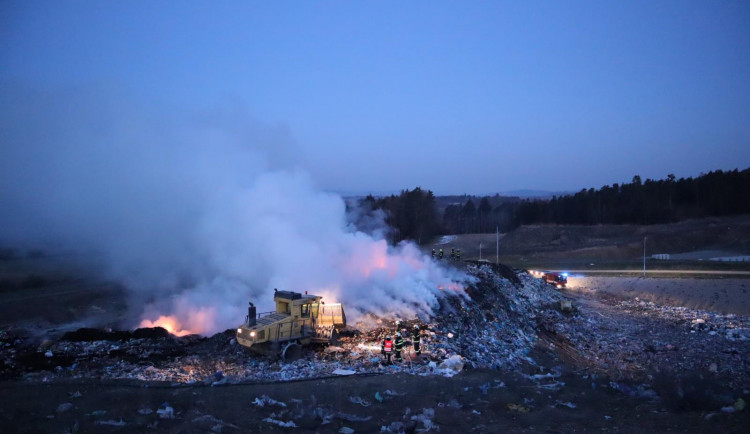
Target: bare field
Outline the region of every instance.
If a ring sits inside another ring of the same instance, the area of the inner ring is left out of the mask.
[[[596,290],[623,297],[641,299],[663,305],[686,307],[691,309],[702,310],[724,314],[750,315],[750,280],[744,279],[720,279],[704,278],[700,279],[682,278],[648,278],[588,276],[571,276],[568,282],[570,291],[589,290]]]

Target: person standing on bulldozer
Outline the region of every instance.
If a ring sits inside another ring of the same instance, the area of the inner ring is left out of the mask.
[[[419,356],[421,355],[421,332],[418,324],[415,324],[413,328],[412,342],[416,355]]]
[[[391,336],[387,336],[383,342],[381,346],[381,353],[385,358],[385,365],[391,365],[391,357],[393,350],[393,342]]]
[[[402,356],[402,352],[404,344],[404,340],[402,334],[402,332],[398,332],[396,335],[394,344],[395,352],[395,359],[398,363],[403,361]]]

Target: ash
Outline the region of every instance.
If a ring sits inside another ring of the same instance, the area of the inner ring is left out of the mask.
[[[257,355],[237,344],[232,329],[210,337],[190,336],[178,338],[156,329],[127,332],[96,331],[69,336],[65,339],[33,343],[22,332],[0,331],[0,378],[40,382],[61,381],[73,379],[157,381],[178,385],[200,383],[213,385],[286,381],[342,375],[359,375],[397,373],[452,376],[464,369],[488,368],[506,371],[519,371],[536,381],[546,379],[545,387],[563,387],[556,381],[561,363],[571,365],[585,378],[600,375],[612,379],[612,387],[649,395],[662,374],[697,373],[734,390],[749,389],[750,318],[658,305],[637,299],[620,299],[600,292],[576,293],[558,290],[525,272],[487,263],[465,263],[460,266],[477,280],[466,290],[466,295],[446,295],[433,318],[412,318],[403,322],[408,331],[417,323],[423,328],[423,354],[417,357],[407,340],[403,362],[385,366],[380,351],[380,341],[395,330],[393,319],[375,318],[376,327],[358,324],[343,333],[335,345],[305,347],[301,358],[293,362],[273,360]],[[554,354],[551,366],[544,366],[535,359],[539,349]],[[561,302],[572,301],[571,309]]]

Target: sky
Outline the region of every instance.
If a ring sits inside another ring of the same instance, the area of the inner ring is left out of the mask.
[[[167,2],[113,1],[4,1],[0,3],[0,107],[6,128],[0,135],[6,147],[14,137],[7,126],[22,123],[37,134],[54,138],[62,126],[50,127],[50,117],[64,117],[76,133],[64,137],[102,138],[102,147],[112,141],[127,150],[128,122],[138,122],[138,140],[158,140],[175,117],[213,125],[231,125],[232,132],[250,128],[247,146],[261,148],[270,166],[292,167],[305,173],[318,189],[349,194],[392,192],[420,186],[441,194],[483,194],[521,189],[568,191],[630,181],[637,174],[646,179],[695,176],[712,170],[750,167],[750,1],[513,1],[317,2],[197,1]],[[100,135],[84,131],[112,121],[115,117],[121,127]],[[210,154],[214,137],[207,133],[203,149]]]

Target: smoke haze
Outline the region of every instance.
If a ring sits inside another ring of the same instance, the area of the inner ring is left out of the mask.
[[[171,328],[208,335],[237,325],[245,317],[247,302],[253,299],[263,312],[272,309],[272,288],[321,294],[328,302],[344,302],[348,317],[355,319],[363,313],[403,316],[430,315],[444,290],[462,291],[461,282],[467,277],[440,267],[409,243],[390,248],[383,239],[354,230],[348,222],[342,198],[318,190],[295,156],[293,139],[285,128],[263,124],[249,116],[241,106],[230,106],[195,114],[142,105],[112,91],[78,89],[59,92],[30,91],[3,85],[0,108],[0,205],[0,242],[13,245],[54,244],[95,253],[103,265],[105,275],[122,283],[132,294],[139,313],[130,326],[160,324],[148,322],[164,317],[178,324]]]

